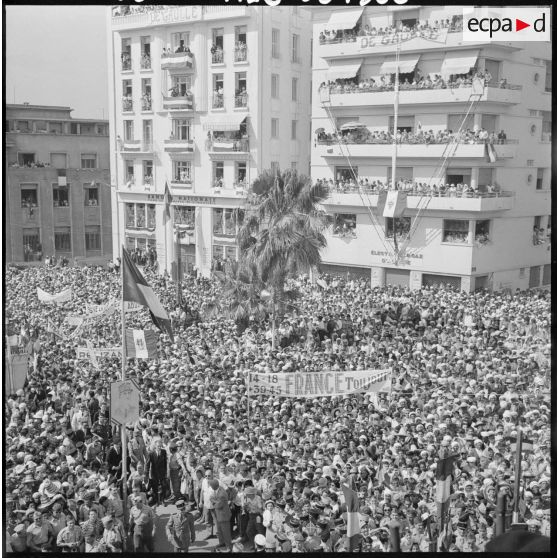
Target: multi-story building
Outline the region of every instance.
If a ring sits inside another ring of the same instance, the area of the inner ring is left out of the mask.
[[[112,179],[119,187],[113,198],[114,243],[133,249],[155,247],[160,271],[174,272],[176,262],[180,261],[182,273],[196,267],[206,277],[217,260],[237,257],[235,211],[245,203],[246,186],[264,169],[292,167],[307,175],[310,171],[311,18],[308,10],[279,7],[271,9],[249,6],[209,6],[116,7],[109,14],[110,111],[112,155],[111,165]],[[167,182],[172,196],[172,211],[167,215],[164,193]]]
[[[5,208],[4,214],[5,254],[7,262],[36,262],[47,256],[63,256],[75,262],[105,262],[112,258],[112,237],[108,121],[93,119],[73,119],[70,107],[31,105],[26,103],[7,105],[5,114],[6,168],[7,185],[4,198]]]
[[[467,291],[483,287],[495,289],[536,287],[550,284],[551,132],[551,97],[552,67],[550,42],[463,42],[461,6],[315,8],[313,32],[312,178],[327,180],[331,194],[324,208],[336,216],[323,257],[325,271],[369,277],[372,285],[405,285],[414,288],[443,282]],[[389,186],[394,162],[400,212],[386,216],[386,199],[381,187]],[[395,148],[388,133],[394,129],[396,68],[399,86],[397,118],[398,143]]]

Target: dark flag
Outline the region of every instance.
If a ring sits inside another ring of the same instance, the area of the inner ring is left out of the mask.
[[[168,314],[162,306],[159,300],[140,272],[132,261],[126,249],[123,247],[122,251],[123,255],[122,259],[123,271],[123,297],[124,301],[135,302],[149,309],[153,323],[163,332],[167,333],[174,342],[170,320]]]

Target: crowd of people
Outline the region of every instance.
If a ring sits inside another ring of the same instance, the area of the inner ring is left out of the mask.
[[[435,73],[424,76],[418,69],[410,74],[405,74],[400,77],[399,87],[400,91],[411,90],[454,89],[471,87],[475,78],[480,79],[485,85],[507,89],[515,87],[509,84],[506,78],[502,78],[496,83],[492,83],[492,75],[487,71],[472,71],[467,74],[459,75],[452,75],[445,78],[440,74]],[[374,77],[364,78],[360,77],[329,80],[320,84],[319,90],[327,89],[332,94],[364,93],[388,91],[394,91],[395,86],[393,74],[389,73]]]
[[[353,42],[362,37],[377,38],[380,44],[388,44],[412,39],[416,37],[420,37],[435,38],[441,31],[456,32],[462,31],[463,25],[463,20],[462,16],[452,16],[454,17],[431,21],[418,21],[413,25],[407,25],[402,22],[396,23],[390,26],[378,27],[368,24],[362,24],[362,21],[357,22],[354,28],[350,29],[323,30],[318,37],[321,44],[348,42]]]
[[[498,133],[494,131],[490,132],[483,128],[469,129],[454,131],[450,129],[440,130],[423,130],[419,123],[416,130],[410,129],[398,129],[396,136],[397,143],[406,144],[444,144],[454,142],[465,144],[504,144],[507,140],[507,136],[504,130]],[[394,140],[393,130],[370,130],[363,125],[352,129],[347,129],[332,133],[321,131],[317,134],[317,144],[328,144],[340,142],[350,144],[392,144]]]
[[[128,360],[127,375],[141,386],[140,420],[128,426],[128,477],[121,478],[122,447],[119,432],[110,427],[110,382],[120,379],[120,358],[100,356],[97,362],[77,359],[76,348],[90,341],[93,347],[115,347],[121,345],[119,312],[83,324],[76,335],[67,317],[84,314],[87,304],[103,304],[120,296],[119,268],[69,267],[62,269],[40,266],[22,269],[7,267],[5,310],[8,333],[36,356],[25,386],[5,399],[6,538],[9,549],[19,552],[60,549],[89,551],[156,550],[154,543],[162,534],[176,549],[196,548],[196,521],[219,539],[219,550],[338,551],[347,550],[347,507],[341,486],[349,481],[359,495],[360,552],[389,550],[387,527],[394,518],[400,522],[402,551],[429,551],[437,538],[436,469],[441,448],[455,455],[451,482],[449,550],[479,552],[494,534],[497,495],[504,490],[509,495],[508,506],[514,506],[515,456],[510,440],[520,427],[533,448],[522,455],[519,501],[519,516],[533,531],[548,534],[550,526],[550,294],[544,291],[462,293],[444,286],[411,291],[400,287],[371,288],[366,279],[323,276],[318,286],[304,276],[289,281],[301,293],[278,322],[275,345],[269,321],[237,324],[213,310],[222,297],[219,281],[187,276],[182,283],[182,306],[175,305],[175,287],[168,277],[146,269],[144,274],[173,321],[174,341],[161,333],[156,360]],[[381,369],[392,369],[392,394],[358,394],[341,398],[298,399],[246,394],[247,374],[263,372]],[[71,286],[73,300],[56,305],[38,301],[36,286],[54,294]],[[127,314],[127,327],[143,330],[150,321],[147,310]],[[164,528],[157,522],[158,504],[174,502],[177,509]],[[125,518],[121,483],[127,483],[129,520]]]
[[[490,184],[484,185],[480,188],[466,183],[448,183],[432,181],[428,182],[399,178],[393,185],[391,180],[370,179],[366,177],[352,178],[343,178],[336,179],[319,179],[315,182],[332,192],[341,193],[354,193],[363,192],[376,194],[393,189],[404,191],[409,195],[440,197],[491,197],[503,194],[498,186]]]

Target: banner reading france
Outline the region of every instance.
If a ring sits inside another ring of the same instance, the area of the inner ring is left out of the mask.
[[[334,397],[366,392],[371,393],[391,393],[391,386],[392,374],[390,369],[385,370],[335,371],[283,373],[251,373],[248,385],[248,391],[250,395],[272,395],[284,397],[312,398],[319,397]]]

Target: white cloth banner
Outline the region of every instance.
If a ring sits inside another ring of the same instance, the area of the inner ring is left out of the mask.
[[[251,373],[248,389],[250,395],[274,395],[284,397],[313,398],[318,397],[333,397],[365,392],[371,393],[390,392],[391,388],[392,373],[390,369],[384,370],[336,371],[281,373],[266,374],[262,373]]]
[[[70,287],[56,294],[52,295],[41,289],[37,286],[37,294],[38,298],[41,302],[50,303],[54,302],[57,303],[63,302],[70,301],[72,297],[72,288]]]
[[[122,353],[122,347],[98,348],[94,348],[89,346],[87,347],[78,347],[76,350],[76,360],[91,360],[93,354],[95,358],[100,358],[104,357],[109,358],[116,357],[120,357]]]
[[[129,301],[125,301],[125,308],[126,312],[136,312],[143,309],[145,307],[135,302]]]
[[[86,304],[86,314],[84,317],[87,319],[93,318],[100,317],[104,315],[110,315],[116,311],[116,301],[112,300],[104,304],[99,305],[91,304]]]
[[[135,350],[135,358],[144,359],[148,359],[149,357],[146,340],[145,338],[145,334],[143,330],[133,330],[133,339]]]

